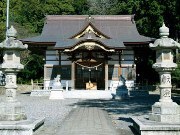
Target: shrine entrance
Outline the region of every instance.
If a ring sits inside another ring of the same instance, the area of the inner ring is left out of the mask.
[[[92,62],[76,62],[75,67],[75,89],[79,89],[94,90],[104,90],[105,88],[105,68],[104,63]]]

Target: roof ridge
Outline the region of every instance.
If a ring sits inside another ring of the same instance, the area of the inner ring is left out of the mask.
[[[91,17],[96,19],[97,20],[127,20],[125,21],[129,20],[130,21],[134,19],[134,15],[92,15]]]
[[[134,19],[134,15],[91,15],[91,17],[97,20],[119,20],[132,21]],[[90,16],[88,15],[46,15],[46,20],[84,20]]]
[[[89,16],[87,15],[46,15],[46,20],[83,20]]]

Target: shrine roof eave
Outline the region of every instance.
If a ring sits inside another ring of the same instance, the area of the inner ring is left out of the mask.
[[[19,40],[23,42],[23,44],[28,44],[28,46],[35,47],[42,47],[53,46],[57,43],[55,42],[41,42],[33,41],[29,41]]]
[[[147,46],[145,45],[150,45],[148,44],[153,42],[151,41],[147,41],[143,42],[124,42],[124,45],[127,46],[140,46],[138,45],[142,46],[141,45]]]
[[[117,48],[125,48],[125,47],[122,41],[118,40],[120,41],[116,41],[111,39],[106,39],[108,40],[104,39],[100,40],[96,39],[82,39],[80,40],[66,40],[63,42],[64,41],[58,42],[57,42],[54,48],[55,49],[60,50],[67,49],[71,50],[75,50],[84,46],[86,46],[82,44],[92,43],[96,44],[94,45],[99,47],[101,48],[104,48],[106,51],[106,49],[109,50]]]

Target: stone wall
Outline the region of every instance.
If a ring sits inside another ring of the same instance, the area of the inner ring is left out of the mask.
[[[32,85],[22,84],[18,84],[18,86],[17,91],[20,92],[28,92],[32,91]]]
[[[17,91],[20,92],[31,92],[32,90],[32,85],[20,84],[18,84],[18,86]],[[0,86],[0,95],[4,95],[5,94],[5,90],[4,86]]]

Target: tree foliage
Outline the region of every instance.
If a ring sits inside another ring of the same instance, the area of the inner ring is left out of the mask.
[[[31,79],[35,80],[39,80],[42,79],[43,75],[44,68],[43,65],[44,65],[43,56],[35,54],[33,54],[29,55],[29,52],[26,51],[22,53],[25,53],[25,55],[23,54],[22,64],[24,64],[24,70],[18,74],[18,82],[21,83],[28,83],[32,80]]]
[[[6,14],[6,2],[7,1],[3,0],[0,2],[0,41],[3,41],[5,37],[5,28],[6,30],[5,26],[5,22],[6,16],[5,18]]]

